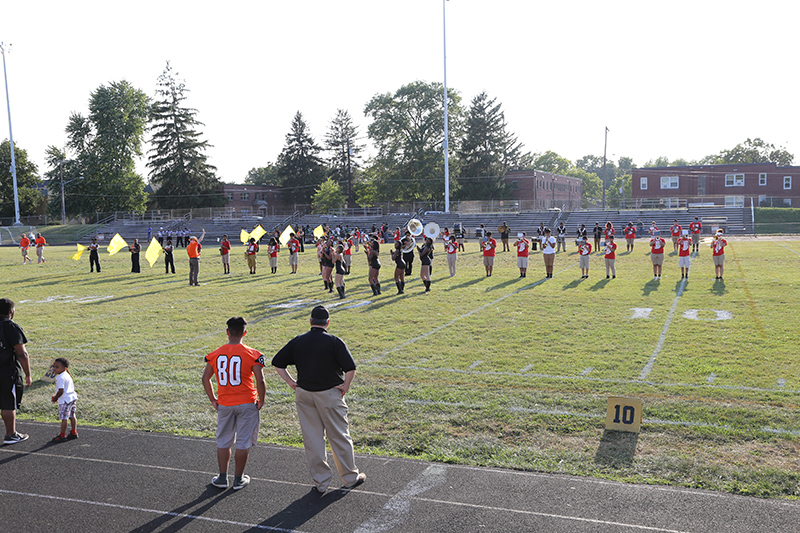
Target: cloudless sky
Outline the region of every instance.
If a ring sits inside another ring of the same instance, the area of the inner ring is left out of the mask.
[[[242,183],[248,170],[277,160],[295,113],[300,110],[320,145],[337,109],[348,110],[365,138],[368,121],[362,111],[370,98],[416,80],[443,81],[443,5],[441,0],[343,0],[190,2],[182,0],[142,0],[137,2],[17,0],[5,4],[0,12],[0,41],[14,46],[6,58],[14,140],[43,171],[46,146],[66,144],[64,129],[72,111],[87,115],[90,94],[101,85],[125,79],[152,97],[167,59],[189,90],[186,105],[197,109],[204,138],[214,146],[207,152],[222,181]],[[458,91],[465,106],[482,90],[501,103],[510,129],[530,152],[554,151],[573,161],[587,154],[603,156],[604,127],[609,127],[608,154],[611,160],[628,155],[638,166],[658,157],[698,159],[757,136],[800,156],[795,58],[800,3],[770,0],[753,3],[707,0],[659,2],[599,1],[448,0],[447,5],[447,86]],[[2,104],[0,139],[9,137],[6,106]],[[147,181],[144,159],[137,165]]]

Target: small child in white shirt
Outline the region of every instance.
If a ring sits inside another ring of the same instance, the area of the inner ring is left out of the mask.
[[[56,358],[53,364],[53,370],[56,375],[55,379],[55,383],[57,390],[56,394],[51,397],[51,401],[59,404],[58,417],[61,422],[61,429],[60,434],[53,439],[52,442],[59,443],[78,438],[77,430],[76,409],[77,394],[75,393],[74,382],[71,374],[68,369],[69,365],[69,361],[65,358]],[[66,432],[68,419],[71,425],[71,431],[68,436]]]

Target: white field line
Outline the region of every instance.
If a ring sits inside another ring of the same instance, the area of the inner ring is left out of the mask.
[[[647,363],[639,375],[639,380],[644,381],[652,370],[657,357],[662,349],[678,303],[686,284],[686,278],[682,279],[675,297],[661,332],[658,342]],[[692,255],[693,259],[697,257],[698,252],[694,252]]]
[[[458,321],[478,313],[483,310],[525,290],[531,289],[545,282],[547,278],[543,278],[533,283],[519,288],[492,301],[486,303],[474,309],[454,318],[448,322],[418,336],[414,337],[399,345],[386,351],[371,359],[364,361],[367,363],[378,362],[390,354],[404,348],[409,345],[433,335],[442,330],[449,327]],[[558,272],[560,274],[576,266],[579,263],[573,263],[572,265]]]
[[[776,241],[771,241],[778,245],[795,254],[800,256],[800,252],[798,252]]]

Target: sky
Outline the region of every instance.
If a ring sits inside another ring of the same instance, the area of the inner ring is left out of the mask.
[[[0,15],[0,42],[12,45],[6,64],[14,142],[45,172],[45,148],[66,144],[65,127],[72,112],[87,115],[90,96],[98,87],[124,79],[152,97],[167,60],[190,91],[185,105],[197,109],[204,139],[212,145],[207,154],[222,181],[242,183],[249,170],[277,160],[295,113],[300,110],[319,145],[338,109],[348,110],[370,150],[364,106],[376,94],[392,93],[412,81],[443,82],[443,0],[343,0],[190,2],[182,0],[122,2],[36,0],[7,2]],[[626,155],[638,165],[659,157],[696,160],[757,137],[800,156],[794,53],[800,3],[769,0],[751,3],[710,0],[660,2],[575,0],[559,2],[446,0],[447,87],[458,91],[465,106],[482,91],[502,104],[509,130],[523,143],[523,152],[553,151],[573,161],[588,154],[603,156],[605,127],[609,129],[607,154],[612,161]],[[8,138],[8,118],[3,104],[0,139]],[[147,180],[144,158],[136,166]]]

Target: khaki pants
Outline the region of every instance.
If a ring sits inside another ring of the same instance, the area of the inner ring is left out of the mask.
[[[307,462],[313,481],[320,490],[327,490],[332,480],[332,472],[327,462],[326,447],[326,436],[331,448],[336,468],[345,485],[349,485],[355,482],[359,472],[355,464],[353,443],[349,433],[347,414],[348,408],[339,390],[335,388],[317,392],[307,391],[297,386],[295,393],[295,401],[302,433]]]
[[[447,260],[450,273],[450,277],[451,277],[455,276],[456,272],[456,270],[457,254],[453,253],[455,254],[447,254]]]

